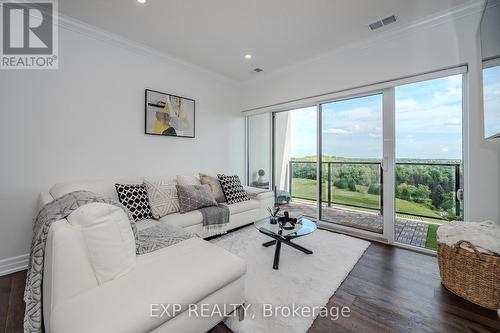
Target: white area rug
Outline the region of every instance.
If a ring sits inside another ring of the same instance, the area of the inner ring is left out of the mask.
[[[246,304],[250,305],[249,312],[244,320],[240,322],[236,317],[230,317],[225,320],[225,324],[234,332],[250,333],[279,332],[306,332],[314,320],[315,316],[283,316],[263,317],[263,304],[269,303],[275,306],[283,305],[291,308],[293,304],[310,307],[314,306],[321,307],[325,305],[355,265],[370,243],[362,240],[322,230],[318,230],[311,234],[292,241],[313,251],[312,255],[305,254],[284,244],[281,248],[281,254],[278,271],[272,268],[275,246],[263,247],[262,243],[272,239],[261,234],[254,226],[250,226],[228,234],[210,241],[247,260],[247,268],[245,286]]]

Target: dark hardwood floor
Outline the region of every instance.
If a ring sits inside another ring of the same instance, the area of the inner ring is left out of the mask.
[[[377,243],[372,243],[351,272],[328,302],[328,307],[337,307],[348,306],[351,311],[350,317],[336,320],[318,317],[309,329],[308,333],[339,332],[414,332],[500,332],[500,321],[495,311],[487,310],[462,299],[447,291],[440,283],[436,257],[426,255],[403,249]],[[224,333],[231,332],[222,322],[209,333]]]
[[[332,307],[348,306],[351,310],[350,318],[341,318],[335,321],[330,318],[317,318],[309,329],[310,333],[330,332],[500,332],[500,321],[495,311],[488,310],[461,299],[447,291],[440,283],[436,258],[402,249],[376,243],[372,243],[335,294],[331,297],[327,306]],[[22,322],[24,307],[22,299],[26,272],[24,271],[0,277],[0,332],[22,332]],[[209,332],[213,333],[232,332],[222,323]]]
[[[0,276],[0,332],[23,332],[23,326],[24,304],[23,297],[26,275],[26,271],[22,271],[4,276]]]

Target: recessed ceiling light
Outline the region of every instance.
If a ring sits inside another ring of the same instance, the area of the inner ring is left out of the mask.
[[[146,0],[138,0],[136,1],[142,4],[145,4],[146,2]]]
[[[252,55],[250,54],[246,54],[245,57],[247,59],[251,59],[252,57]]]

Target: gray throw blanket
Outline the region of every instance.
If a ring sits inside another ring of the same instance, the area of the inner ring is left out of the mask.
[[[208,237],[223,234],[227,232],[227,225],[229,222],[230,213],[229,208],[225,205],[220,204],[217,206],[213,206],[201,208],[199,209],[202,214],[203,218],[202,222],[204,229],[204,237]]]
[[[25,306],[24,329],[24,333],[37,333],[42,332],[43,325],[42,304],[42,297],[44,258],[47,237],[52,223],[67,217],[78,208],[89,203],[104,203],[114,205],[121,208],[127,213],[136,241],[136,252],[139,254],[145,254],[195,236],[195,235],[184,232],[181,228],[164,225],[155,226],[138,232],[133,218],[129,210],[117,201],[91,192],[83,191],[76,191],[65,195],[47,204],[39,211],[33,225],[33,236],[27,274],[26,285],[24,295]]]
[[[146,254],[178,243],[189,238],[198,237],[197,235],[185,231],[180,227],[165,224],[164,222],[157,225],[138,231],[138,236],[136,241],[138,245],[136,248],[137,254]]]

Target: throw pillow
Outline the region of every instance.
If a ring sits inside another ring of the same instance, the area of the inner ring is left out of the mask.
[[[228,204],[231,204],[244,201],[250,200],[246,192],[241,184],[239,177],[236,175],[228,176],[220,174],[219,173],[218,177],[225,196]]]
[[[172,213],[178,212],[180,208],[176,187],[176,181],[173,179],[166,179],[152,180],[144,179],[144,185],[146,186],[150,207],[152,212],[152,216],[156,219],[160,219],[162,217]]]
[[[205,184],[206,185],[176,185],[177,190],[179,199],[180,207],[180,212],[183,213],[199,209],[200,208],[212,206],[217,206],[217,203],[212,195],[211,189],[209,185]]]
[[[201,184],[208,184],[211,188],[212,194],[217,202],[221,203],[226,201],[220,182],[217,178],[208,175],[202,174],[200,172],[200,178]]]
[[[124,275],[131,271],[136,266],[136,246],[134,236],[129,219],[127,215],[122,208],[112,205],[101,203],[91,203],[80,207],[71,213],[67,218],[69,224],[77,228],[82,234],[90,261],[99,284],[109,281]]]
[[[129,209],[135,221],[138,221],[146,219],[152,218],[151,210],[149,204],[146,187],[144,184],[115,184],[115,186],[118,196],[120,202],[128,209]]]
[[[181,185],[185,186],[192,185],[201,185],[200,178],[199,180],[199,175],[195,174],[197,175],[178,175],[176,181],[177,179],[177,185]]]

